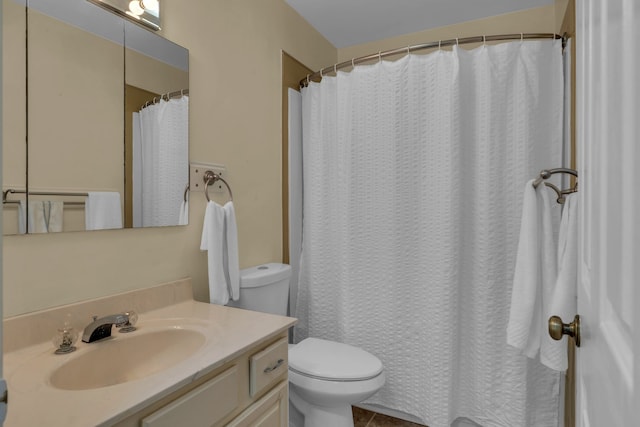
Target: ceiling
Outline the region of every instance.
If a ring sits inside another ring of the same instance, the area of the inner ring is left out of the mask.
[[[552,4],[555,0],[284,0],[292,7],[337,48],[341,48],[433,28]]]

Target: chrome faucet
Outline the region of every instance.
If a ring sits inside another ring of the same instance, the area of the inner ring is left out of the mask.
[[[106,316],[101,318],[93,317],[93,322],[86,326],[83,333],[82,341],[88,343],[100,340],[111,336],[112,324],[119,328],[124,327],[130,327],[130,313],[122,313]],[[130,330],[136,329],[134,328]]]

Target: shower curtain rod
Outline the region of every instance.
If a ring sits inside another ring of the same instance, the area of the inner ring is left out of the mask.
[[[325,73],[335,72],[339,69],[353,67],[358,64],[376,59],[380,60],[385,57],[409,53],[421,50],[438,48],[456,45],[475,43],[482,43],[494,41],[500,41],[534,39],[563,39],[563,47],[566,43],[567,37],[552,33],[520,33],[513,34],[478,36],[435,41],[388,50],[356,58],[329,66],[310,74],[299,82],[300,87],[306,87],[311,80],[319,78],[321,79]]]
[[[158,102],[162,99],[164,99],[168,101],[169,99],[174,98],[181,97],[185,95],[189,95],[189,89],[185,89],[181,90],[175,91],[160,95],[159,97],[154,97],[151,101],[147,101],[141,108],[145,108]]]

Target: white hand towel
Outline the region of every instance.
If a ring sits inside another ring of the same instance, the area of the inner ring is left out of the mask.
[[[239,300],[239,285],[240,281],[239,276],[239,264],[238,245],[237,230],[234,205],[231,201],[225,204],[224,208],[225,212],[226,242],[226,249],[227,261],[226,263],[228,275],[227,279],[228,281],[230,298],[235,301]]]
[[[214,202],[209,202],[206,208],[200,249],[208,251],[208,273],[209,281],[210,303],[226,305],[230,299],[238,300],[239,296],[239,278],[237,232],[233,205],[230,201],[223,207]]]
[[[507,328],[507,344],[522,350],[527,357],[535,358],[540,348],[543,331],[547,333],[543,323],[543,308],[545,300],[553,286],[556,276],[556,250],[554,237],[550,190],[543,184],[534,189],[532,180],[525,184],[520,235],[514,277],[509,320]]]
[[[178,225],[188,225],[189,219],[189,203],[188,199],[182,201],[180,208],[178,221]]]
[[[62,232],[63,228],[63,213],[64,201],[44,201],[45,216],[47,225],[48,232]]]
[[[45,215],[44,202],[41,200],[30,200],[28,206],[28,219],[27,216],[26,201],[22,200],[18,206],[19,233],[24,235],[27,231],[27,222],[28,224],[28,229],[29,233],[48,233],[47,224],[45,220],[46,216]]]
[[[558,276],[550,300],[546,307],[545,320],[554,315],[560,316],[564,322],[571,322],[577,311],[577,260],[578,246],[577,241],[578,225],[578,194],[574,193],[566,197],[562,214],[560,229],[558,249]],[[565,339],[558,341],[553,340],[547,335],[547,343],[541,347],[540,359],[542,363],[552,369],[565,372],[568,366],[567,351],[567,343]]]
[[[120,193],[116,192],[89,192],[88,196],[85,200],[85,226],[86,230],[117,229],[123,227],[122,222],[122,211],[121,206]]]

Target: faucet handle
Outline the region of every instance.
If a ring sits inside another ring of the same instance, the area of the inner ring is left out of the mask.
[[[76,350],[75,344],[78,338],[78,332],[72,326],[65,325],[64,327],[57,329],[57,333],[53,336],[52,341],[55,348],[56,346],[55,354],[66,354],[72,352]]]
[[[134,325],[137,323],[138,319],[138,314],[134,311],[131,310],[124,313],[123,313],[126,317],[127,315],[128,320],[123,326],[119,328],[119,332],[122,333],[126,333],[135,331],[137,329]]]

